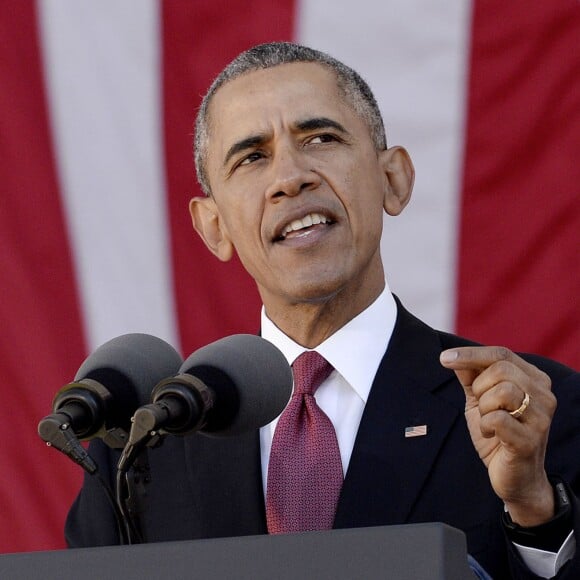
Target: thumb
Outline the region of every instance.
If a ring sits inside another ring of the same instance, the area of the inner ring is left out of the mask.
[[[469,393],[471,394],[471,387],[476,377],[478,376],[479,372],[472,370],[465,370],[453,369],[459,381],[464,388],[465,389],[469,389]]]

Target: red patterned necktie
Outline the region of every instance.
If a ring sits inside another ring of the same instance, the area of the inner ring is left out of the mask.
[[[315,391],[334,369],[321,355],[313,351],[307,351],[298,357],[292,366],[294,375],[294,393],[288,405],[280,417],[274,434],[269,462],[266,505],[268,530],[270,534],[331,529],[343,480],[342,464],[335,430],[328,416],[319,408],[314,397]]]

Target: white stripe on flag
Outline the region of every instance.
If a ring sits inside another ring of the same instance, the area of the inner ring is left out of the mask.
[[[413,199],[408,207],[398,219],[385,218],[382,252],[390,287],[403,298],[406,305],[428,322],[440,328],[452,329],[455,303],[455,265],[458,209],[463,139],[470,4],[459,0],[435,5],[428,0],[380,3],[373,0],[350,2],[327,0],[301,0],[298,15],[298,38],[300,42],[328,52],[359,71],[374,91],[384,116],[390,145],[398,144],[407,148],[415,164],[417,175]]]
[[[162,150],[161,100],[159,60],[159,22],[158,3],[153,0],[82,2],[75,0],[39,1],[43,49],[57,160],[84,312],[87,340],[91,348],[118,334],[140,331],[155,334],[175,344],[175,328],[170,273]]]

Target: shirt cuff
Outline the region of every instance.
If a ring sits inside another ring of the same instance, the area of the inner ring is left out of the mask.
[[[563,565],[575,555],[576,547],[576,539],[572,530],[557,553],[545,551],[535,548],[520,545],[514,542],[512,543],[518,551],[524,563],[530,571],[543,578],[551,578],[555,576]]]

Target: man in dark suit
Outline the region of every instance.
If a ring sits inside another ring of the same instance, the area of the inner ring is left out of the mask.
[[[334,528],[441,520],[466,532],[469,550],[494,577],[580,577],[580,563],[574,545],[580,529],[576,494],[580,491],[578,412],[580,408],[580,380],[573,370],[538,357],[522,357],[502,348],[478,346],[460,338],[430,329],[407,312],[388,290],[379,249],[384,211],[395,217],[406,207],[415,175],[408,153],[400,147],[387,147],[382,120],[371,91],[355,72],[322,53],[282,42],[253,48],[233,61],[214,82],[203,102],[196,125],[196,166],[205,197],[191,200],[193,224],[209,248],[220,260],[230,260],[235,251],[257,284],[263,302],[262,335],[281,349],[291,364],[304,351],[316,350],[333,368],[316,393],[316,401],[333,423],[345,477],[336,506]],[[160,449],[150,451],[152,479],[144,526],[148,541],[266,533],[267,472],[276,453],[274,424],[256,433],[221,441],[200,436],[168,439]],[[68,518],[66,535],[71,546],[106,544],[118,541],[112,516],[106,514],[92,480],[88,479]],[[115,455],[96,442],[91,452],[105,470],[114,466]]]

